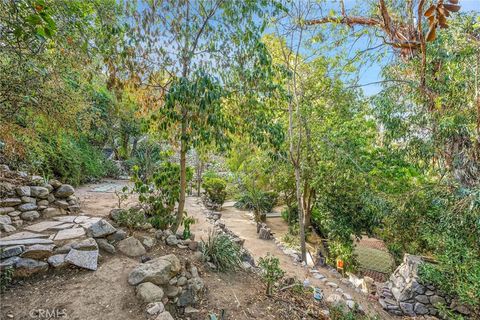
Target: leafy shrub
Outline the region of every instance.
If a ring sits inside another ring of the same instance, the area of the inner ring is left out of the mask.
[[[195,219],[193,217],[185,215],[185,216],[182,222],[183,228],[184,226],[183,235],[183,239],[189,239],[191,236],[190,226],[195,223]]]
[[[251,210],[255,213],[256,221],[264,221],[266,213],[271,212],[276,203],[277,199],[277,194],[274,192],[266,192],[256,189],[252,189],[246,191],[242,193],[237,201],[234,206],[237,208]]]
[[[139,201],[143,204],[150,223],[156,228],[164,230],[170,227],[175,222],[175,204],[178,202],[180,194],[180,169],[179,165],[168,162],[163,162],[153,174],[144,182],[139,174],[140,172],[138,167],[133,167],[133,181],[135,182],[133,191],[139,193]],[[187,173],[187,179],[190,179],[192,175],[190,169]]]
[[[350,243],[345,243],[338,241],[329,241],[329,253],[327,257],[327,263],[335,268],[337,259],[343,260],[345,267],[345,271],[353,272],[357,270],[358,266],[358,262],[354,254],[353,249],[353,244],[349,242]]]
[[[235,243],[226,235],[215,233],[213,230],[209,235],[209,236],[206,242],[202,240],[202,253],[206,260],[211,262],[217,266],[220,271],[227,271],[234,270],[238,268],[241,262],[241,248]]]
[[[139,210],[132,208],[126,210],[122,210],[119,214],[117,219],[117,223],[121,226],[124,226],[133,229],[139,228],[145,224],[146,222],[146,218],[143,212]]]
[[[226,181],[220,178],[206,178],[203,182],[202,186],[204,189],[209,200],[214,203],[219,205],[223,205],[224,202],[227,194],[226,189],[226,185],[227,187]]]
[[[284,276],[285,272],[280,268],[279,258],[268,255],[265,257],[261,257],[259,261],[259,265],[262,270],[262,276],[267,285],[266,295],[271,296],[273,292],[273,284]]]
[[[13,277],[13,273],[14,271],[13,267],[9,266],[0,271],[0,293],[3,293],[8,286],[12,281]],[[2,251],[4,250],[0,250],[0,252]]]
[[[288,207],[281,212],[281,215],[285,222],[287,222],[289,226],[294,225],[296,225],[298,222],[298,207],[295,205],[291,207]]]

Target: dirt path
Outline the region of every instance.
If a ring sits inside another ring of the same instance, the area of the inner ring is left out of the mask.
[[[294,262],[291,257],[286,255],[277,246],[274,241],[267,241],[258,238],[255,225],[247,211],[240,210],[233,207],[232,203],[226,203],[221,211],[223,220],[225,221],[226,226],[240,237],[245,240],[244,246],[251,252],[256,261],[262,257],[269,253],[279,258],[282,268],[288,276],[294,277],[300,280],[308,279],[311,285],[321,288],[324,292],[326,296],[333,293],[344,293],[354,298],[368,314],[380,316],[383,319],[395,319],[385,312],[378,303],[368,300],[366,296],[341,283],[328,269],[322,268],[316,268],[320,273],[325,276],[327,280],[322,281],[316,278],[309,270]],[[196,218],[197,222],[194,226],[195,233],[204,236],[212,227],[206,220],[203,211],[203,207],[197,204],[197,198],[193,197],[188,197],[186,205],[186,209],[188,213]],[[282,235],[288,231],[288,228],[281,218],[269,218],[266,223],[274,230],[276,238],[281,238]],[[333,287],[327,284],[330,282],[336,283],[337,287]]]

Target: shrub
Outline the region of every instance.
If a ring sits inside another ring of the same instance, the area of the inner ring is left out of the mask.
[[[124,226],[133,229],[139,228],[143,226],[146,222],[146,218],[143,212],[139,210],[133,209],[135,208],[131,208],[126,210],[122,210],[119,214],[117,220],[117,222],[120,226]]]
[[[180,193],[180,170],[179,165],[168,162],[163,162],[151,176],[144,181],[140,174],[140,169],[134,165],[132,178],[135,183],[133,191],[139,193],[139,200],[144,206],[146,214],[149,218],[148,220],[155,228],[164,230],[170,227],[175,221],[175,204],[178,202]],[[187,179],[190,180],[192,175],[191,170],[187,170]]]
[[[291,207],[288,207],[284,210],[281,213],[282,218],[287,222],[289,226],[294,225],[296,225],[298,222],[298,207],[295,205]]]
[[[261,257],[259,261],[259,266],[262,270],[262,276],[267,285],[266,295],[271,296],[273,292],[273,284],[284,276],[285,272],[280,268],[279,258],[268,255],[265,257]]]
[[[206,242],[202,240],[202,253],[206,260],[211,262],[217,266],[220,271],[228,271],[237,269],[240,265],[241,261],[241,248],[235,243],[226,235],[215,233],[213,230],[209,235],[209,236]]]
[[[206,178],[203,182],[202,186],[204,189],[207,196],[210,201],[221,206],[224,202],[227,194],[226,189],[226,185],[227,187],[226,181],[220,178]]]
[[[184,228],[183,233],[183,239],[189,239],[191,235],[190,226],[195,223],[195,219],[193,217],[189,216],[188,217],[186,213],[185,216],[182,222]]]
[[[251,189],[243,192],[237,201],[234,206],[237,208],[244,209],[252,210],[254,212],[256,221],[265,221],[265,214],[272,211],[277,199],[277,194],[273,192],[266,192],[256,189]]]

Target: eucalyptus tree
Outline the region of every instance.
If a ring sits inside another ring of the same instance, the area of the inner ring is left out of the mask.
[[[241,92],[240,83],[247,83],[247,78],[240,76],[232,78],[233,74],[245,75],[253,67],[255,52],[259,50],[259,37],[265,26],[264,17],[265,10],[270,9],[268,0],[257,1],[197,0],[164,0],[162,1],[141,1],[135,4],[134,16],[137,38],[137,55],[143,67],[142,83],[159,90],[159,103],[158,123],[163,130],[169,130],[174,138],[179,139],[180,167],[180,193],[175,230],[180,225],[183,216],[186,188],[186,155],[188,150],[193,147],[214,142],[223,146],[228,139],[226,133],[231,128],[223,112],[221,101],[229,90]],[[151,74],[160,71],[166,76],[162,82],[155,81]],[[253,71],[249,75],[257,75]]]

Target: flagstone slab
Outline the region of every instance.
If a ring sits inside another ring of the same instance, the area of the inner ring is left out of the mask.
[[[75,224],[73,223],[65,223],[61,222],[64,223],[59,225],[53,226],[47,230],[62,230],[71,228],[75,226]]]
[[[10,246],[17,245],[25,245],[44,244],[53,244],[53,241],[49,239],[37,238],[32,238],[30,239],[26,239],[6,240],[0,240],[0,247]]]
[[[46,234],[42,234],[34,233],[26,231],[22,231],[8,236],[3,238],[0,238],[0,240],[17,240],[22,239],[41,238],[45,238],[49,236]]]
[[[82,228],[70,228],[72,229],[59,230],[54,239],[54,240],[58,241],[59,240],[64,240],[77,238],[81,237],[85,235],[85,230]]]
[[[77,216],[77,217],[73,222],[77,223],[78,224],[88,221],[91,218],[87,216]]]
[[[55,217],[52,219],[59,221],[73,223],[74,221],[78,216],[68,215],[70,216],[61,216]]]
[[[25,227],[24,229],[31,231],[37,232],[41,232],[56,226],[60,225],[64,223],[63,221],[44,221],[39,223],[38,223]]]

